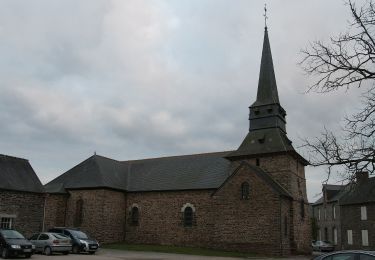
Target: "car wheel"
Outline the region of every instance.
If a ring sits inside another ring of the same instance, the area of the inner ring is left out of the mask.
[[[44,252],[45,255],[51,255],[52,252],[50,247],[46,246],[48,247],[45,247]]]
[[[72,249],[72,251],[74,254],[78,254],[80,252],[79,247],[80,246],[74,245]]]
[[[63,251],[63,255],[68,255],[69,253],[69,251],[65,251],[64,253]]]
[[[31,254],[25,254],[25,258],[30,258],[31,256]]]
[[[89,254],[95,254],[95,251],[89,251]]]
[[[8,251],[6,248],[3,248],[2,252],[1,257],[4,259],[8,258],[8,254],[9,256]]]

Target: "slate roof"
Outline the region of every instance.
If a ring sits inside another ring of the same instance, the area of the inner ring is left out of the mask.
[[[84,161],[45,185],[46,192],[57,193],[65,193],[65,189],[91,188],[108,187],[113,189],[126,190],[127,176],[127,165],[115,160],[97,155],[90,157]]]
[[[339,201],[340,205],[360,204],[372,202],[375,202],[375,177],[373,177],[366,180],[353,184],[348,185],[345,190],[346,190],[345,194],[341,197]]]
[[[282,131],[278,128],[268,128],[270,129],[265,129],[250,131],[245,138],[237,150],[230,153],[228,157],[236,157],[248,155],[254,155],[267,153],[295,151],[292,145],[292,143]]]
[[[166,157],[140,160],[124,161],[118,161],[97,155],[91,157],[79,164],[45,185],[45,188],[48,193],[66,193],[66,190],[72,189],[93,188],[109,188],[131,192],[181,190],[217,189],[223,184],[234,171],[233,164],[228,160],[224,158],[229,152],[219,152],[215,153],[211,153]],[[259,168],[246,163],[249,168],[258,175],[279,194],[288,197],[292,196],[283,188],[268,174]]]
[[[350,183],[346,185],[323,185],[323,187],[327,189],[328,193],[327,192],[328,197],[327,202],[329,203],[338,201],[340,205],[362,204],[365,203],[375,202],[375,177],[373,177],[361,182],[356,182]],[[323,203],[323,197],[319,198],[313,205],[318,205]]]
[[[22,191],[40,193],[44,193],[44,188],[30,164],[26,159],[19,158],[0,154],[0,189],[18,191]]]
[[[212,153],[166,157],[150,159],[126,161],[117,161],[98,155],[94,155],[55,179],[45,185],[46,191],[53,193],[63,193],[67,189],[106,187],[116,189],[130,191],[147,191],[170,190],[209,189],[218,187],[228,176],[230,172],[230,162],[222,157],[229,152]]]
[[[256,106],[277,103],[279,103],[279,100],[275,76],[273,63],[271,51],[268,35],[267,26],[265,29],[263,45],[261,62],[258,86],[257,98],[255,102],[252,106]]]

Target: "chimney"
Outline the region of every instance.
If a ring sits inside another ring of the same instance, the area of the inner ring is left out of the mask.
[[[358,183],[362,183],[368,181],[369,177],[369,173],[367,172],[356,172],[356,182]]]

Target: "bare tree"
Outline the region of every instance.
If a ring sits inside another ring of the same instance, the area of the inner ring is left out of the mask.
[[[363,6],[357,7],[353,1],[346,2],[351,12],[351,18],[348,31],[336,37],[332,37],[327,45],[320,41],[312,42],[307,49],[302,50],[304,58],[301,63],[302,68],[310,75],[316,76],[317,80],[309,87],[308,91],[325,92],[334,91],[341,88],[360,87],[364,89],[361,102],[362,108],[356,113],[345,118],[343,129],[343,135],[338,136],[332,131],[325,129],[321,136],[312,140],[304,139],[304,147],[308,148],[311,155],[310,162],[313,166],[327,165],[329,170],[328,179],[333,168],[345,169],[342,176],[348,179],[353,179],[357,171],[367,171],[374,175],[375,153],[375,40],[375,7],[374,0],[369,0]]]

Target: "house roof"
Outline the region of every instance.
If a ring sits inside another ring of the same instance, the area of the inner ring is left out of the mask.
[[[323,184],[323,191],[324,189],[327,193],[327,203],[336,202],[344,195],[346,185],[337,185],[327,184]],[[324,201],[323,195],[321,198],[320,198],[311,205],[318,205],[323,203]]]
[[[345,194],[341,197],[339,201],[340,205],[360,204],[364,203],[375,202],[375,177],[373,177],[366,180],[348,185],[345,189]]]
[[[4,155],[0,154],[0,189],[31,192],[40,193],[44,193],[44,188],[30,164],[28,160],[20,158]]]
[[[130,191],[147,191],[170,190],[209,189],[217,188],[229,176],[231,169],[230,161],[223,158],[228,152],[218,152],[216,153],[211,153],[157,158],[140,160],[124,161],[118,161],[97,155],[91,157],[79,164],[45,185],[46,191],[52,193],[64,193],[66,189],[91,188],[105,187],[115,189]]]
[[[267,173],[258,167],[249,164],[244,162],[241,165],[234,168],[230,161],[223,157],[229,152],[218,152],[216,153],[211,153],[166,157],[140,160],[124,161],[118,161],[97,155],[92,156],[45,185],[45,188],[48,193],[66,193],[66,190],[74,189],[95,188],[109,188],[131,192],[148,191],[185,190],[210,189],[217,189],[244,164],[267,183],[274,190],[282,196],[291,197],[290,193],[281,186]]]
[[[360,182],[356,182],[350,183],[346,185],[323,185],[323,189],[326,189],[328,197],[327,203],[334,202],[338,201],[340,205],[360,204],[372,202],[375,202],[375,177],[373,177]],[[314,205],[318,205],[323,203],[323,196],[313,204]]]

